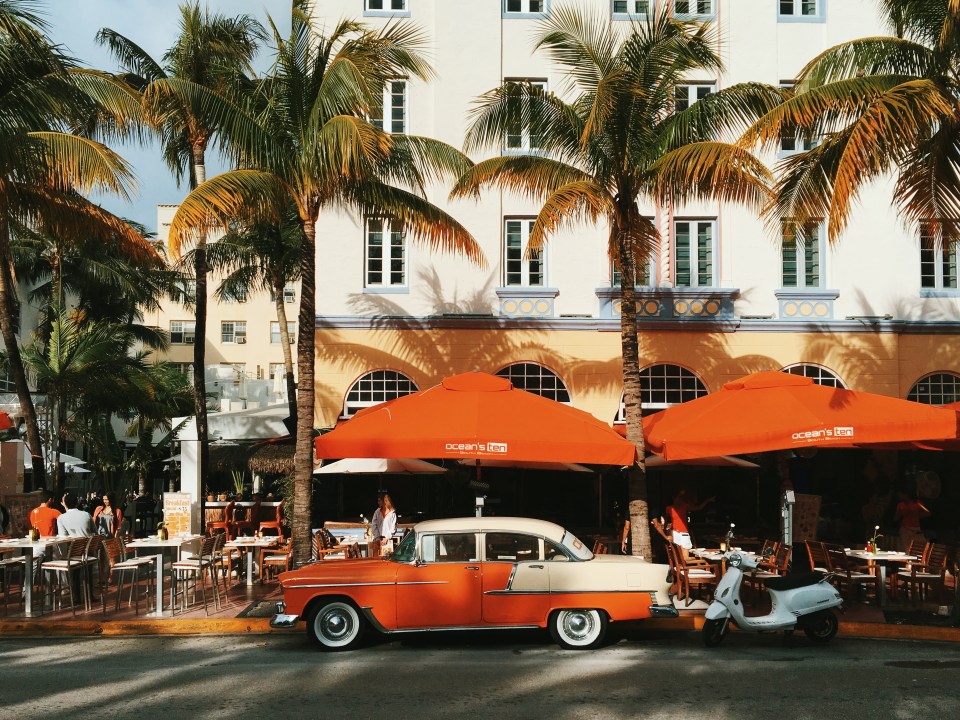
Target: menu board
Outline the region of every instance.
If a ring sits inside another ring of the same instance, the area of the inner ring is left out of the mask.
[[[178,535],[189,535],[191,528],[191,509],[192,497],[190,493],[178,493],[168,492],[163,494],[164,518],[164,525],[171,537]]]
[[[21,538],[25,536],[29,529],[29,512],[40,504],[40,492],[12,494],[3,497],[3,503],[10,514],[10,526],[7,533],[11,536]]]

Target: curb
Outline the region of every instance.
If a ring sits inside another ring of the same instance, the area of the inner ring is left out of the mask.
[[[22,637],[101,636],[105,637],[276,634],[301,632],[300,628],[280,629],[270,628],[270,618],[228,618],[224,619],[150,619],[102,622],[85,620],[46,621],[42,620],[0,621],[0,637]],[[960,628],[951,628],[854,622],[840,622],[839,635],[845,637],[947,642],[960,643]],[[641,628],[661,631],[686,632],[699,631],[703,624],[703,616],[682,616],[676,619],[654,618],[637,623]]]

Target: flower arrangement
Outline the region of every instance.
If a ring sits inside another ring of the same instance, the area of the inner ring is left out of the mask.
[[[159,521],[157,525],[157,533],[158,539],[163,540],[167,540],[169,536],[168,531],[163,521]]]
[[[880,533],[880,526],[876,525],[874,529],[874,534],[870,539],[867,544],[867,548],[868,552],[872,552],[876,553],[879,549],[878,544],[878,539],[883,537]]]
[[[371,528],[370,522],[362,513],[359,518],[364,525],[365,529],[365,537],[370,537],[370,526]]]

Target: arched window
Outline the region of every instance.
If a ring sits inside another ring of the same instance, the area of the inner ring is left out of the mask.
[[[570,396],[565,384],[553,371],[535,363],[515,363],[504,368],[497,372],[497,376],[509,379],[514,387],[566,404],[571,404]]]
[[[825,386],[843,389],[847,388],[841,379],[831,371],[818,365],[802,363],[798,363],[783,368],[781,372],[807,377],[813,379],[815,383]]]
[[[388,370],[377,370],[361,376],[353,385],[346,394],[342,418],[350,418],[358,411],[364,408],[369,407],[416,392],[418,388],[413,381],[399,372]]]
[[[708,394],[707,388],[696,374],[681,366],[669,364],[656,364],[640,371],[641,398],[641,409],[643,414],[649,414]],[[624,399],[622,394],[620,404],[614,423],[622,423],[626,422]]]
[[[960,401],[960,376],[953,373],[932,373],[920,379],[909,392],[906,399],[926,404],[938,406]]]

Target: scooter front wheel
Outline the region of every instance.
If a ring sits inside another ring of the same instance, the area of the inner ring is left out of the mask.
[[[831,611],[827,610],[810,615],[805,621],[803,629],[807,636],[814,642],[820,644],[824,644],[830,641],[838,632],[838,621],[835,614]]]
[[[705,620],[702,630],[702,637],[706,647],[715,647],[720,644],[728,632],[729,628],[729,618],[721,618],[719,619],[709,619]]]

